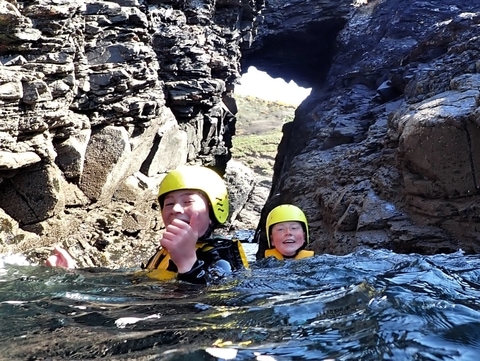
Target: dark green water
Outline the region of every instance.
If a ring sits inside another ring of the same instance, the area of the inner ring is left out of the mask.
[[[251,270],[236,275],[218,286],[204,287],[174,282],[160,283],[145,279],[135,279],[129,270],[116,271],[98,270],[94,272],[79,270],[73,272],[44,267],[6,265],[0,268],[0,360],[7,360],[259,360],[480,360],[480,257],[457,254],[435,256],[399,255],[384,251],[363,251],[343,257],[323,256],[286,263],[274,260],[264,260],[253,265]]]

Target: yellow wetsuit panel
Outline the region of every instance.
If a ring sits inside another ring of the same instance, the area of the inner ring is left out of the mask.
[[[231,256],[227,256],[226,259],[232,266],[235,270],[242,266],[248,269],[249,266],[247,258],[241,242],[237,240],[213,239],[214,242],[201,242],[196,244],[198,258],[202,260],[202,255],[205,255],[220,248],[225,249],[230,248],[235,252],[226,252]],[[175,278],[178,273],[172,269],[172,262],[169,254],[165,249],[160,248],[153,257],[151,257],[147,264],[143,268],[147,270],[146,275],[150,278],[161,280],[169,280]]]

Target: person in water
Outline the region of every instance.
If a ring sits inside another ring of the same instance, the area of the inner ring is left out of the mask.
[[[233,271],[244,268],[248,268],[248,262],[240,241],[213,236],[213,230],[227,220],[229,213],[229,205],[227,188],[222,178],[214,171],[208,168],[200,166],[182,166],[169,172],[160,183],[158,195],[165,230],[160,241],[160,247],[147,263],[142,266],[148,277],[161,280],[171,279],[175,278],[192,283],[205,284],[217,281]],[[47,261],[47,265],[74,268],[74,261],[64,249],[56,248],[54,253]]]
[[[199,166],[183,166],[168,173],[160,184],[158,196],[162,214],[162,218],[166,228],[161,240],[159,249],[142,268],[148,270],[147,276],[158,279],[167,279],[175,277],[180,280],[195,283],[205,284],[213,282],[234,271],[248,267],[248,261],[240,241],[213,235],[213,230],[227,220],[229,213],[229,205],[227,188],[222,178],[214,171],[208,168]]]
[[[264,255],[266,257],[274,257],[280,260],[289,259],[300,259],[313,256],[315,252],[303,249],[309,244],[308,222],[304,213],[300,208],[290,204],[284,204],[276,207],[268,214],[266,221],[266,231],[268,247]]]

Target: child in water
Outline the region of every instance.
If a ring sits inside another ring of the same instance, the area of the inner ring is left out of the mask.
[[[227,220],[229,213],[229,203],[226,185],[221,177],[211,169],[198,166],[182,166],[168,173],[162,181],[159,188],[158,198],[161,209],[163,221],[166,227],[160,242],[161,247],[143,268],[148,270],[147,277],[158,279],[168,279],[176,276],[177,279],[193,283],[207,284],[219,279],[235,270],[248,268],[247,259],[240,241],[212,235],[215,228]]]
[[[166,174],[159,187],[158,198],[165,230],[160,240],[160,246],[156,254],[151,257],[146,265],[142,265],[148,277],[161,280],[166,280],[175,278],[192,283],[205,284],[217,281],[235,270],[248,268],[247,259],[240,241],[214,236],[213,232],[215,228],[227,220],[229,213],[229,205],[227,189],[223,179],[213,170],[200,166],[182,166]],[[65,250],[57,247],[45,264],[58,267],[75,268],[75,262]]]
[[[268,246],[269,247],[265,252],[265,257],[274,257],[280,260],[287,259],[300,259],[313,256],[315,252],[303,249],[309,244],[308,222],[305,215],[301,209],[291,204],[285,204],[276,207],[268,214],[266,222],[266,231]]]

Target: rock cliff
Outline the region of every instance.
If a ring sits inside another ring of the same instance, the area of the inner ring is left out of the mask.
[[[294,122],[286,125],[276,161],[272,188],[257,229],[260,253],[264,249],[263,219],[270,208],[281,202],[292,202],[302,207],[310,221],[314,249],[319,253],[345,254],[360,246],[389,248],[399,252],[437,253],[461,249],[477,253],[479,145],[478,93],[480,89],[478,41],[480,5],[469,0],[403,1],[256,1],[238,0],[166,1],[144,0],[90,1],[4,1],[0,1],[0,113],[3,127],[0,131],[0,252],[23,252],[40,261],[57,241],[68,248],[82,266],[133,267],[146,259],[158,245],[158,233],[162,227],[155,198],[155,190],[164,173],[181,163],[201,163],[214,168],[231,183],[233,216],[239,213],[253,185],[247,169],[230,166],[231,140],[235,133],[235,85],[249,65],[312,88],[312,95],[297,109]]]
[[[468,1],[368,1],[358,7],[338,34],[331,62],[319,73],[326,74],[322,83],[313,83],[312,95],[297,109],[294,122],[285,126],[283,138],[276,161],[272,189],[256,234],[260,244],[258,257],[265,249],[263,226],[266,213],[278,203],[291,202],[303,207],[310,221],[314,250],[318,253],[345,254],[359,247],[388,248],[397,252],[430,254],[463,250],[468,253],[478,253],[480,249],[479,219],[480,131],[479,104],[479,45],[480,3]],[[318,79],[317,70],[310,73],[312,79]],[[272,11],[272,19],[278,15]]]
[[[245,171],[237,167],[227,170],[232,137],[235,133],[235,103],[232,92],[240,76],[241,44],[253,40],[254,24],[262,2],[236,1],[154,1],[129,0],[107,1],[48,1],[2,1],[0,5],[0,112],[2,120],[0,154],[0,201],[1,237],[0,252],[27,252],[34,258],[42,257],[52,243],[63,243],[83,266],[120,266],[137,265],[151,254],[158,245],[158,230],[162,227],[155,198],[157,187],[164,173],[182,163],[200,163],[213,168],[230,179],[241,179]],[[238,213],[253,183],[249,180],[242,183],[232,181],[232,214]]]

